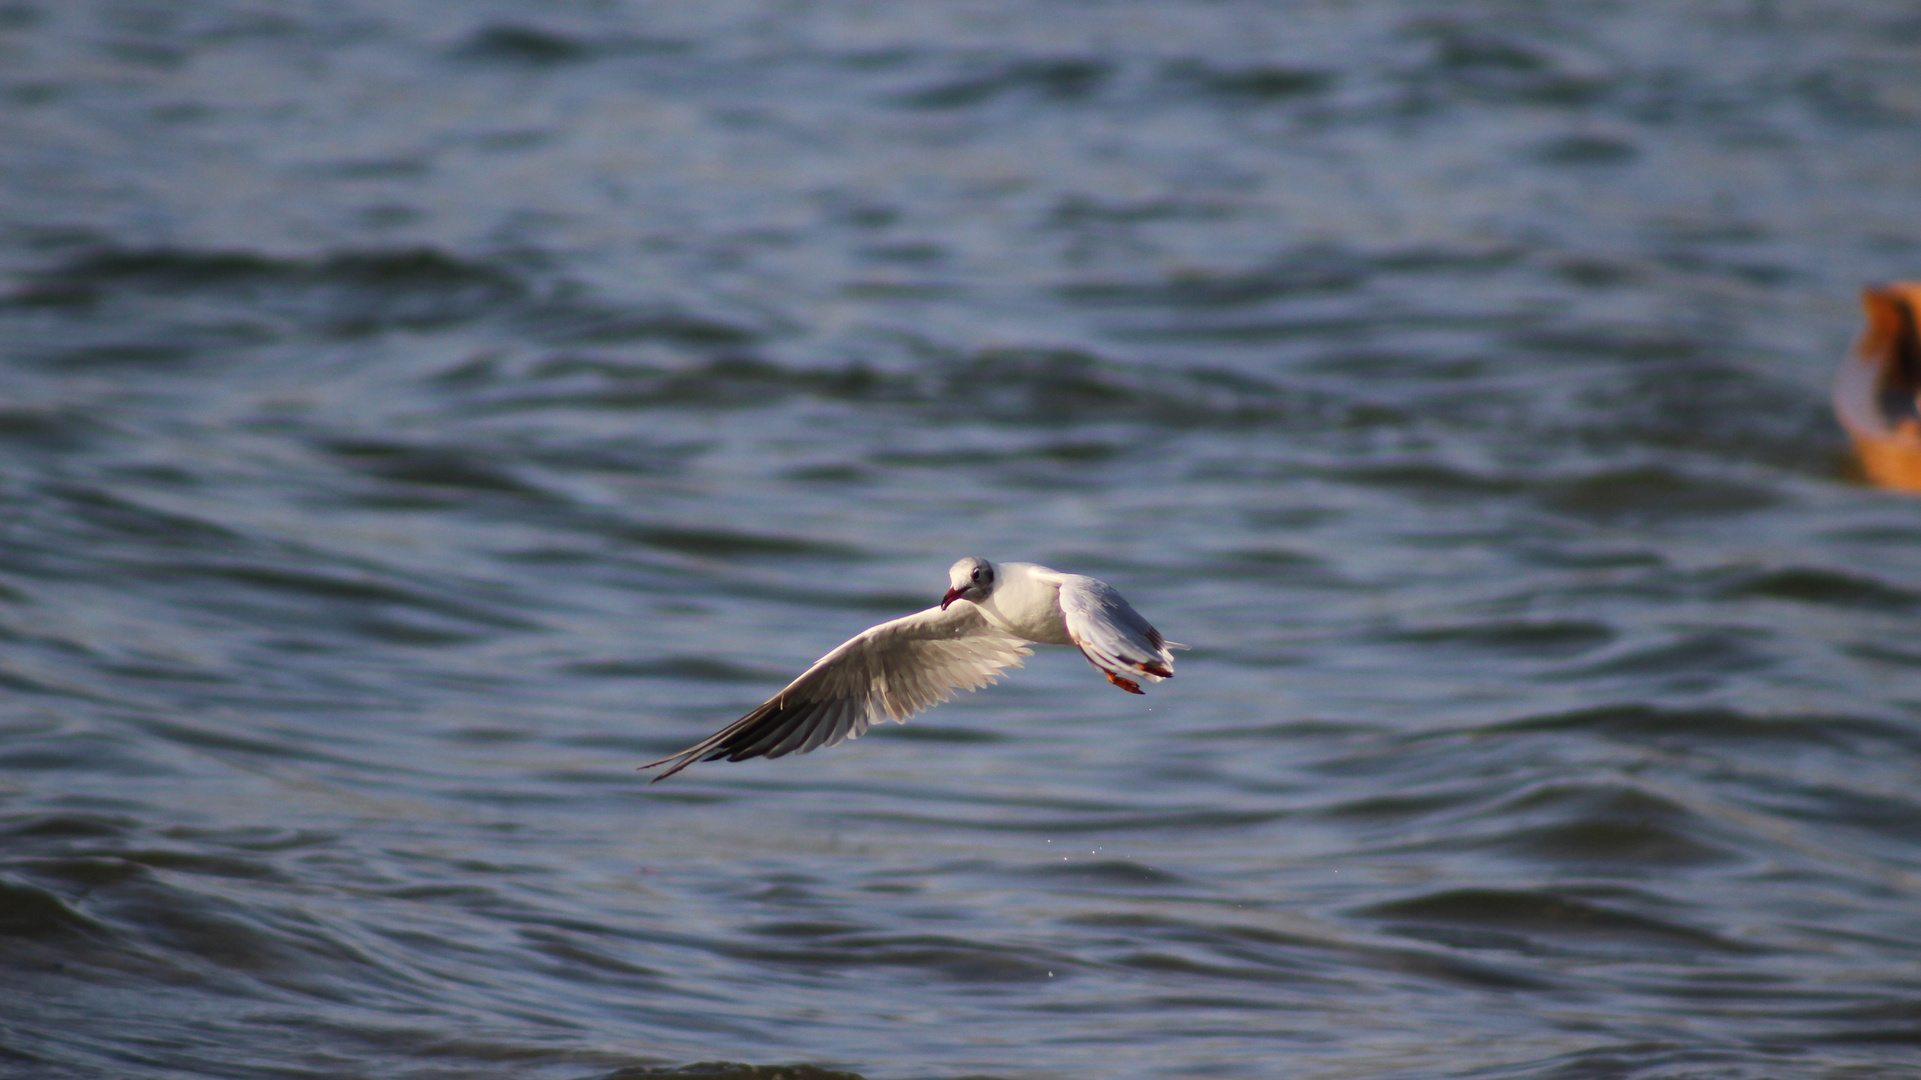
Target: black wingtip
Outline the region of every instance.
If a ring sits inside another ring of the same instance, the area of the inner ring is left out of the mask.
[[[665,771],[649,779],[650,784],[657,783],[676,774],[692,764],[695,758],[685,754],[675,755],[642,765],[637,767],[636,771],[644,771],[672,763]]]

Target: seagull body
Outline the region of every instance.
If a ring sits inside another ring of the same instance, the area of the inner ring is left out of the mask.
[[[642,768],[670,766],[654,779],[656,783],[697,761],[775,758],[853,739],[884,718],[898,722],[948,699],[956,689],[973,690],[997,681],[1003,668],[1021,665],[1032,643],[1076,646],[1117,688],[1142,694],[1137,678],[1155,682],[1174,675],[1170,644],[1114,588],[1097,579],[1020,562],[998,563],[970,556],[950,567],[950,586],[940,605],[868,629],[824,656],[770,700],[709,738]]]

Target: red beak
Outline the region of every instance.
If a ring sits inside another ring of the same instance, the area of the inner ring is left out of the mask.
[[[955,587],[948,590],[944,596],[941,605],[943,611],[955,600],[961,598],[967,590],[961,587]]]

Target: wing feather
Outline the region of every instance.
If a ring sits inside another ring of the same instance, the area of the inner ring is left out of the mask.
[[[737,761],[759,756],[775,757],[784,756],[780,745],[797,731],[804,730],[805,724],[821,711],[821,706],[815,705],[774,716],[772,723],[752,733],[754,737],[728,755],[729,760]]]
[[[1068,633],[1089,660],[1125,688],[1134,677],[1156,681],[1173,676],[1174,658],[1164,637],[1111,586],[1095,578],[1065,574],[1058,594]]]
[[[837,744],[847,738],[857,737],[865,729],[865,725],[858,722],[864,713],[864,707],[849,701],[839,710],[832,727],[823,738],[820,745],[829,746]]]
[[[803,733],[804,737],[794,749],[794,753],[808,753],[822,745],[839,725],[841,717],[846,713],[849,702],[842,700],[829,705],[817,721],[806,726]]]
[[[770,700],[713,735],[680,752],[641,767],[668,766],[654,781],[663,780],[697,761],[773,758],[833,745],[858,736],[883,718],[900,722],[951,697],[955,690],[974,690],[998,680],[1003,669],[1019,665],[1031,651],[1021,639],[990,624],[972,604],[959,603],[944,609],[932,608],[870,628],[827,654]]]

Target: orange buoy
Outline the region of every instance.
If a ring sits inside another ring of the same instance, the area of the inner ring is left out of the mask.
[[[1850,356],[1843,361],[1833,383],[1833,404],[1838,419],[1850,437],[1867,478],[1879,486],[1921,494],[1921,364],[1921,332],[1917,328],[1917,309],[1921,309],[1921,282],[1903,282],[1864,290],[1862,297],[1867,323]]]

